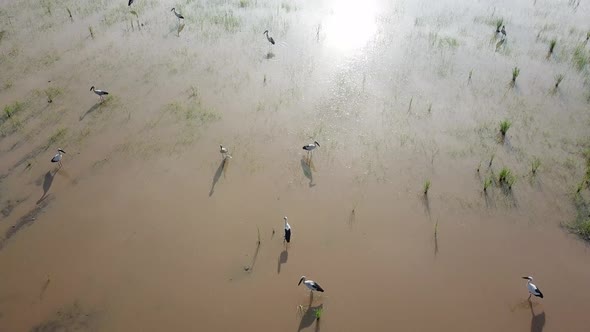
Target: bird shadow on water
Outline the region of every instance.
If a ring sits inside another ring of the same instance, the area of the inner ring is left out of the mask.
[[[301,160],[301,164],[302,170],[305,176],[305,177],[309,179],[309,187],[312,187],[316,185],[313,182],[313,175],[312,171],[313,167],[313,163],[310,158],[308,159],[304,157]]]
[[[288,252],[285,248],[280,254],[278,259],[278,263],[277,272],[279,275],[281,271],[281,266],[287,262],[288,258]]]
[[[39,200],[35,203],[37,204],[41,203],[46,197],[47,199],[47,195],[55,177],[55,175],[59,169],[59,167],[53,174],[50,170],[44,175],[42,184],[43,190],[43,194]]]
[[[530,309],[532,317],[531,318],[531,326],[530,331],[533,332],[542,332],[544,328],[546,319],[545,318],[545,312],[543,311],[542,313],[535,315],[533,308],[532,302],[529,301],[530,305]]]
[[[228,162],[229,163],[227,158],[224,158],[217,169],[215,173],[212,181],[212,185],[209,194],[210,198],[213,194],[217,183],[221,177],[222,174],[225,174],[225,171],[227,167]]]
[[[80,115],[79,121],[82,121],[86,116],[100,108],[102,106],[102,102],[99,102],[95,104],[90,108],[81,116]]]
[[[314,322],[316,322],[315,331],[319,331],[320,326],[319,321],[316,316],[316,311],[319,310],[323,310],[323,304],[313,307],[310,305],[305,311],[301,318],[300,323],[297,330],[298,332],[306,328],[311,326]]]

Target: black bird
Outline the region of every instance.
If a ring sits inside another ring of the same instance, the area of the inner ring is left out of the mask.
[[[64,154],[66,153],[63,149],[59,148],[57,150],[58,152],[51,160],[52,163],[58,163],[60,167],[61,165],[62,167],[61,159],[62,161],[62,154]]]
[[[268,41],[273,45],[275,44],[275,42],[273,38],[268,35],[268,30],[267,30],[262,34],[265,34]]]
[[[173,11],[176,16],[179,20],[182,19],[184,19],[184,16],[177,12],[176,12],[175,8],[172,8],[171,11]]]

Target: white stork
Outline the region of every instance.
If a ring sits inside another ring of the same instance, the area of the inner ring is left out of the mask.
[[[285,230],[284,241],[287,241],[285,242],[290,243],[291,235],[291,227],[288,222],[288,219],[285,215],[284,220],[284,232]]]
[[[58,152],[51,160],[52,163],[58,163],[61,168],[62,165],[61,161],[62,159],[62,154],[64,154],[66,153],[63,149],[59,148],[57,150]]]
[[[529,295],[529,300],[531,296],[532,295],[533,295],[537,297],[543,298],[543,294],[540,290],[536,285],[532,283],[533,279],[533,277],[531,276],[525,276],[527,277],[522,277],[523,279],[527,279],[527,288],[530,294]]]
[[[299,285],[303,282],[304,284],[311,292],[316,291],[320,292],[324,292],[324,290],[319,284],[314,281],[310,280],[307,280],[305,276],[302,276],[298,284]]]
[[[99,97],[102,103],[104,100],[104,95],[108,95],[109,93],[107,91],[96,89],[95,88],[93,85],[90,89],[90,91],[92,91],[99,96]]]
[[[180,20],[180,19],[184,19],[184,16],[177,12],[176,12],[175,8],[172,8],[171,11],[173,11],[176,17]]]

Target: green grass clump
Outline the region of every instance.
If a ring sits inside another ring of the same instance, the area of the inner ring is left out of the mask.
[[[223,26],[226,31],[231,32],[237,32],[240,26],[240,21],[238,17],[233,14],[233,11],[228,11],[224,12],[226,13],[214,15],[212,18],[212,22],[216,25],[218,25]]]
[[[491,177],[488,177],[484,179],[483,187],[483,191],[486,192],[487,192],[487,189],[492,185],[493,181]]]
[[[534,158],[532,162],[531,163],[531,170],[532,174],[536,174],[541,164],[541,162],[539,158]]]
[[[425,182],[423,187],[424,195],[427,195],[430,187],[431,186],[431,182],[428,178]]]
[[[67,129],[65,128],[60,128],[48,139],[47,148],[48,148],[53,145],[62,141],[65,136],[67,132]]]
[[[321,318],[321,317],[323,313],[323,308],[321,307],[316,309],[315,309],[314,313],[317,321],[318,320]]]
[[[24,109],[24,103],[22,103],[17,101],[12,104],[4,107],[4,114],[5,120],[12,117]]]
[[[564,79],[564,75],[562,74],[558,74],[555,78],[555,89],[557,89],[559,85],[562,81]]]
[[[496,29],[496,33],[499,33],[500,31],[500,29],[503,24],[503,18],[499,18],[495,21]]]
[[[54,98],[62,94],[62,93],[61,89],[52,87],[49,88],[44,90],[44,94],[45,93],[47,97],[48,103],[52,103]]]
[[[520,69],[518,67],[514,67],[512,73],[512,83],[515,83],[517,78],[518,77],[520,73]]]
[[[241,8],[245,8],[250,6],[250,2],[247,0],[240,0],[239,3],[239,7]]]
[[[549,48],[549,54],[547,55],[551,55],[553,52],[556,45],[557,41],[556,39],[552,39],[551,41],[550,39]]]
[[[507,120],[502,120],[504,121],[500,122],[500,132],[503,137],[504,137],[511,126],[511,122]]]
[[[585,67],[588,62],[588,57],[583,46],[579,46],[574,50],[573,57],[573,62],[576,68],[580,71]]]
[[[587,220],[577,223],[571,226],[572,230],[576,233],[582,237],[587,240],[590,240],[590,219],[587,219]]]
[[[510,190],[515,181],[515,178],[511,171],[506,167],[503,167],[500,172],[498,176],[498,183],[503,185],[507,185]]]

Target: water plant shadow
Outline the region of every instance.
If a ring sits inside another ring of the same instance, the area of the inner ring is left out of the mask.
[[[179,24],[179,25],[177,29],[177,37],[180,37],[180,33],[181,33],[185,26],[185,25],[186,24],[183,23]]]
[[[211,197],[213,195],[215,188],[216,185],[224,171],[225,165],[228,159],[224,158],[217,169],[215,173],[212,181],[212,185],[209,193],[209,197]]]
[[[0,250],[4,247],[6,241],[7,241],[23,228],[32,224],[36,221],[38,216],[40,215],[53,199],[53,195],[48,195],[47,198],[42,201],[36,206],[23,216],[19,218],[15,225],[11,226],[6,232],[4,238],[0,240]]]
[[[355,208],[353,208],[350,214],[347,222],[350,229],[352,229],[355,223],[356,219],[356,215]]]
[[[425,195],[422,196],[422,200],[424,205],[425,211],[430,218],[431,214],[430,205],[429,199],[429,196],[425,194]]]
[[[313,307],[310,305],[305,311],[305,312],[301,318],[297,331],[300,331],[308,327],[310,327],[313,323],[317,321],[316,331],[319,330],[319,320],[317,320],[316,315],[316,311],[319,310],[323,310],[323,304]]]
[[[256,248],[250,265],[244,267],[244,271],[251,273],[254,269],[256,261],[257,261],[257,257],[259,253],[260,246],[260,242],[258,242],[256,246]]]
[[[301,164],[302,170],[305,176],[305,177],[309,179],[309,187],[312,187],[316,185],[313,182],[313,177],[311,165],[312,165],[311,160],[311,158],[308,159],[304,157],[301,160]]]
[[[80,115],[79,121],[82,121],[86,116],[100,108],[102,106],[102,102],[99,102],[95,104],[90,108],[81,116]]]
[[[280,254],[278,260],[277,273],[280,274],[281,270],[281,265],[286,263],[288,259],[288,252],[285,248]]]

